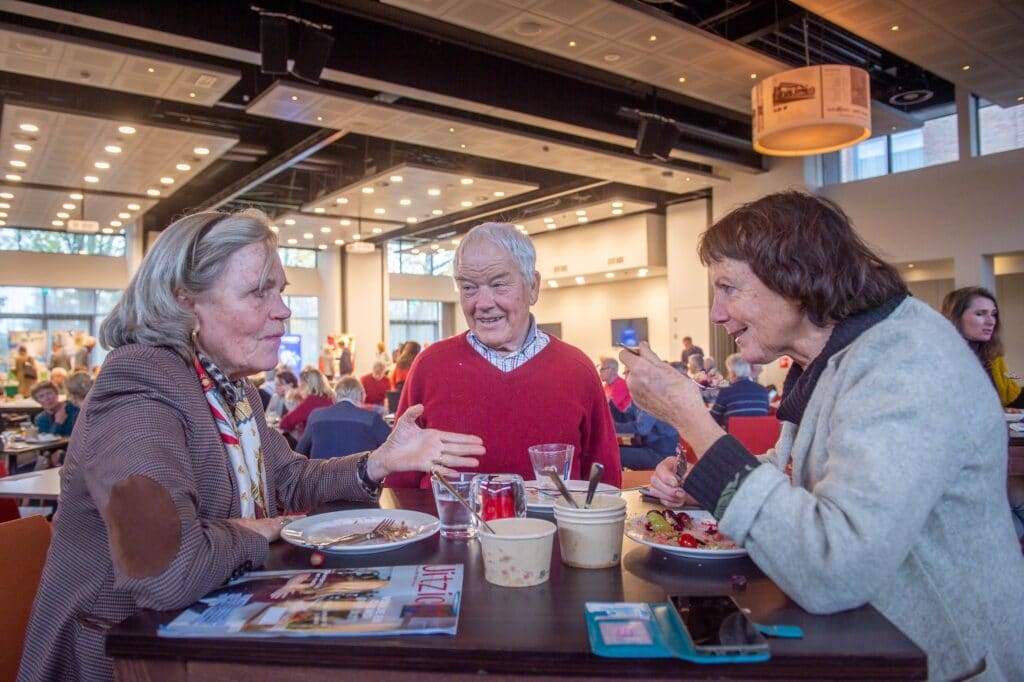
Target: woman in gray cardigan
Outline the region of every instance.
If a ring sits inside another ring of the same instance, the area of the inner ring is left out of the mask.
[[[100,331],[104,345],[112,349],[77,421],[61,476],[61,496],[52,541],[31,617],[18,680],[112,679],[112,662],[103,654],[104,629],[143,608],[166,610],[184,608],[238,572],[261,565],[283,524],[277,510],[306,511],[331,500],[345,499],[375,504],[383,478],[394,471],[451,471],[450,467],[473,467],[484,449],[478,437],[421,429],[414,423],[423,407],[409,409],[380,449],[339,458],[312,461],[291,451],[280,434],[268,428],[256,389],[245,377],[274,367],[289,310],[284,303],[285,272],[278,257],[276,236],[262,212],[246,211],[239,214],[203,213],[182,218],[162,233]]]
[[[723,532],[747,549],[753,561],[796,602],[813,613],[832,613],[871,603],[927,653],[930,679],[1024,679],[1024,564],[1005,501],[1007,436],[999,402],[986,376],[953,327],[936,312],[910,297],[898,273],[865,247],[839,207],[827,200],[796,192],[771,195],[734,210],[703,234],[699,248],[715,289],[710,319],[726,328],[749,363],[767,363],[784,354],[794,359],[778,413],[784,427],[775,449],[757,458],[719,427],[705,409],[697,388],[642,345],[640,357],[622,352],[634,401],[676,428],[701,458],[683,477],[676,477],[674,457],[659,464],[650,486],[667,506],[691,501],[713,511]]]

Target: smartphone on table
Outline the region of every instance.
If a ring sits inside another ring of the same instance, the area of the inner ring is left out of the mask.
[[[768,642],[731,596],[726,595],[698,596],[669,595],[669,603],[679,619],[695,653],[725,656],[767,652],[769,648]]]

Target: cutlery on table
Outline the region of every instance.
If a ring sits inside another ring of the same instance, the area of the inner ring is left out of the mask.
[[[604,467],[602,464],[595,462],[591,467],[587,492],[584,505],[584,509],[588,509],[592,502],[600,480],[604,471]]]
[[[383,518],[371,531],[356,533],[352,533],[340,536],[318,543],[312,543],[313,547],[318,550],[341,544],[351,544],[362,541],[374,539],[383,535],[394,526],[395,522],[392,518]]]
[[[544,471],[552,480],[558,490],[561,494],[573,508],[579,509],[579,505],[574,499],[555,469],[552,467],[548,467]]]
[[[440,482],[454,497],[461,504],[476,517],[480,524],[490,533],[496,535],[493,529],[473,507],[468,501],[463,498],[447,480],[441,474],[436,471],[432,471],[432,476]]]

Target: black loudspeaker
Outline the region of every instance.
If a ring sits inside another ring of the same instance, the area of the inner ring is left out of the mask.
[[[260,16],[260,28],[259,33],[261,60],[261,72],[268,74],[288,74],[287,62],[289,47],[289,26],[288,21],[285,17],[267,16]]]
[[[310,83],[319,83],[320,75],[328,60],[334,41],[333,37],[321,30],[305,24],[300,35],[297,53],[294,60],[292,75]]]
[[[671,151],[678,140],[679,132],[673,122],[652,118],[641,118],[634,153],[640,156],[657,158],[663,160],[668,160]]]

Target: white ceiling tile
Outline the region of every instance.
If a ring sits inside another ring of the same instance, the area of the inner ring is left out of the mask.
[[[444,12],[444,20],[478,31],[488,32],[494,29],[518,13],[518,8],[504,6],[495,0],[462,0]]]
[[[602,9],[607,3],[602,0],[540,0],[532,4],[531,11],[567,25],[573,25],[578,23]]]
[[[580,27],[592,33],[609,38],[617,38],[629,32],[638,30],[643,26],[648,24],[649,20],[646,15],[634,10],[612,3],[607,3],[603,9],[580,22]]]

